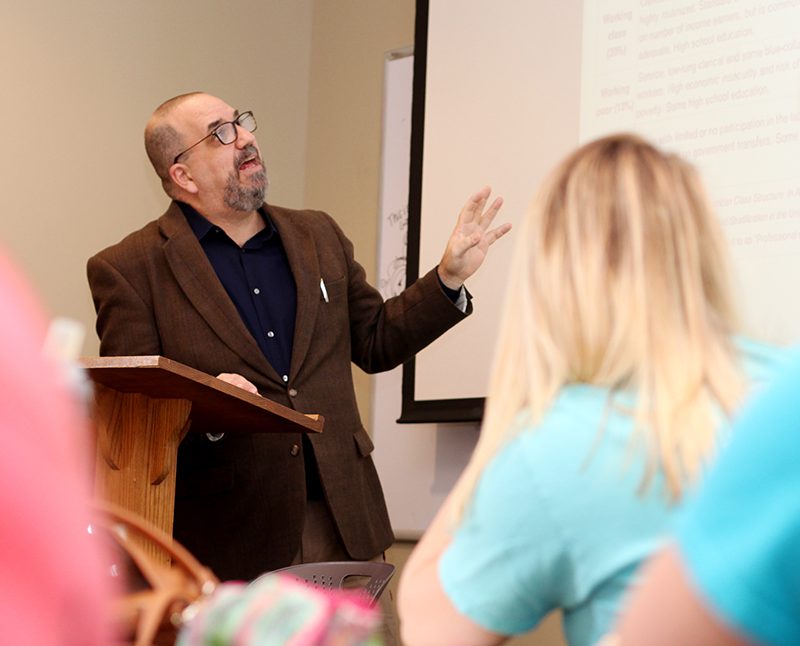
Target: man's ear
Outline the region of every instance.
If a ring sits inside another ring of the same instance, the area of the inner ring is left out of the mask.
[[[176,187],[195,195],[198,191],[198,188],[194,181],[189,169],[185,164],[177,163],[171,166],[169,170],[169,175]]]

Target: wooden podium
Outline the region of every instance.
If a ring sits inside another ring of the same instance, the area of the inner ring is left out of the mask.
[[[305,415],[177,362],[158,356],[84,358],[82,362],[95,387],[93,418],[96,431],[96,458],[95,491],[98,496],[140,515],[171,536],[173,523],[176,467],[178,445],[187,432],[219,432],[219,428],[231,433],[290,432],[322,432],[323,418]]]

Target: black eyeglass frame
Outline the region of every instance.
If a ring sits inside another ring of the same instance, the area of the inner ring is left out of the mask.
[[[181,152],[174,157],[173,164],[178,163],[178,159],[183,155],[209,138],[213,136],[223,145],[229,145],[234,143],[238,138],[238,127],[241,127],[249,132],[254,132],[257,128],[257,123],[252,111],[245,111],[237,116],[234,120],[221,123],[214,128],[210,133]],[[219,133],[220,129],[230,125],[234,125],[234,136],[232,140],[224,142]],[[253,122],[253,126],[252,130],[246,127],[242,123],[242,119],[251,118]]]

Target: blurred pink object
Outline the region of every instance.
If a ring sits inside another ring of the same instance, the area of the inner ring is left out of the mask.
[[[103,570],[100,543],[88,534],[90,483],[87,425],[77,401],[67,386],[66,371],[54,361],[44,358],[42,351],[46,323],[39,305],[25,281],[0,253],[0,300],[3,310],[0,325],[0,509],[0,644],[104,646],[112,642],[106,629],[111,580]]]

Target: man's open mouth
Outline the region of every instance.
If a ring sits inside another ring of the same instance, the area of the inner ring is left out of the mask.
[[[258,157],[251,157],[242,161],[239,165],[239,171],[247,170],[251,168],[260,167],[261,163]]]

